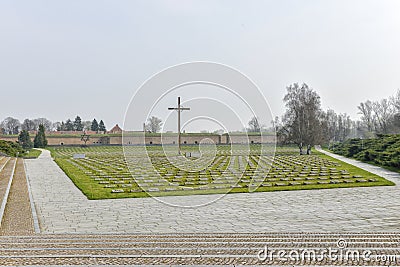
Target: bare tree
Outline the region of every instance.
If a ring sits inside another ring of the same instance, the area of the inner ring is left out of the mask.
[[[62,123],[58,121],[53,123],[52,124],[52,131],[57,131],[61,130],[62,124]]]
[[[400,113],[397,113],[393,115],[393,126],[396,128],[398,128],[394,130],[396,130],[396,133],[398,133],[400,128]]]
[[[372,106],[373,110],[376,120],[376,127],[378,131],[378,132],[386,134],[389,133],[390,128],[390,124],[392,120],[393,112],[392,106],[390,104],[389,100],[385,99],[380,100],[382,101],[377,101],[373,102]]]
[[[43,125],[45,129],[45,131],[52,131],[53,129],[53,123],[49,120],[45,118],[38,118],[33,120],[36,126],[36,129],[40,128],[39,127],[39,125]]]
[[[351,132],[351,131],[353,124],[352,119],[351,121],[350,116],[345,113],[343,114],[339,114],[338,117],[338,129],[336,135],[337,135],[336,138],[338,141],[343,142],[348,137]]]
[[[261,132],[261,127],[257,118],[257,117],[254,116],[248,123],[249,127],[248,131],[251,132]]]
[[[37,130],[36,126],[33,120],[27,119],[25,119],[22,124],[21,127],[21,129],[30,132],[28,131],[33,131]]]
[[[1,128],[5,130],[3,131],[7,134],[18,134],[21,124],[19,120],[11,117],[6,117],[1,123],[0,129]]]
[[[345,113],[341,114],[336,114],[334,110],[328,109],[326,113],[324,113],[325,128],[325,134],[330,142],[341,142],[348,138],[351,132],[355,127],[354,122],[350,118],[350,116]]]
[[[371,132],[375,130],[375,118],[373,112],[373,105],[371,101],[367,100],[366,102],[362,103],[358,106],[359,112],[362,116],[361,118],[365,125],[367,129],[367,130]]]
[[[84,121],[82,122],[83,128],[84,131],[89,131],[91,130],[92,122],[90,121]]]
[[[390,101],[393,107],[393,110],[394,114],[392,120],[392,122],[395,134],[400,132],[400,89],[398,89],[395,95],[390,98]]]
[[[400,113],[400,89],[398,89],[395,95],[391,97],[390,96],[390,101],[394,108],[396,113]]]
[[[287,87],[287,93],[284,98],[287,109],[283,117],[283,123],[288,135],[288,140],[298,145],[301,154],[303,154],[303,147],[307,146],[307,154],[311,152],[311,147],[323,141],[324,137],[323,130],[323,113],[321,109],[320,99],[319,95],[306,84],[304,83],[300,86],[297,82]]]
[[[338,141],[337,140],[338,124],[338,117],[334,110],[330,109],[329,108],[325,114],[326,125],[327,125],[326,133],[329,141],[334,142]]]
[[[162,120],[157,117],[153,116],[150,118],[148,118],[146,126],[146,130],[152,132],[152,133],[156,133],[160,131],[162,126]]]
[[[285,126],[280,120],[278,116],[276,116],[274,120],[272,122],[273,127],[276,134],[277,139],[277,143],[282,146],[287,144],[290,143],[289,136],[289,131]]]

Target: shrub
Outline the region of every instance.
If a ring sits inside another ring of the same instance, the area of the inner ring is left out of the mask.
[[[0,152],[9,156],[16,156],[17,153],[22,154],[24,153],[24,151],[20,145],[16,143],[9,141],[0,140]]]
[[[333,151],[335,153],[343,155],[348,157],[352,157],[362,161],[377,164],[383,166],[400,169],[400,135],[378,135],[378,138],[360,140],[362,139],[351,139],[344,142],[336,145]]]

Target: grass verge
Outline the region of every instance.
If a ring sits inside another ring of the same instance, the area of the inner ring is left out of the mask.
[[[31,149],[25,153],[22,157],[25,159],[34,159],[38,158],[41,154],[42,153],[41,150],[33,149],[33,148]]]

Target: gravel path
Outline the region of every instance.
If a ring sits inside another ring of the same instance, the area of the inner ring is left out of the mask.
[[[34,233],[33,228],[33,221],[28,192],[24,168],[23,159],[18,159],[14,176],[9,195],[2,222],[0,234],[8,236],[13,235],[31,235]]]
[[[1,206],[4,199],[11,174],[14,167],[15,159],[16,158],[6,158],[0,166],[0,206]]]
[[[0,170],[1,172],[2,168],[4,165],[7,159],[6,157],[0,156]]]

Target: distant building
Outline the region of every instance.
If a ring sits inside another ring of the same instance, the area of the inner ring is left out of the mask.
[[[123,132],[123,131],[119,126],[117,123],[110,131],[107,132],[110,134],[119,134]]]

